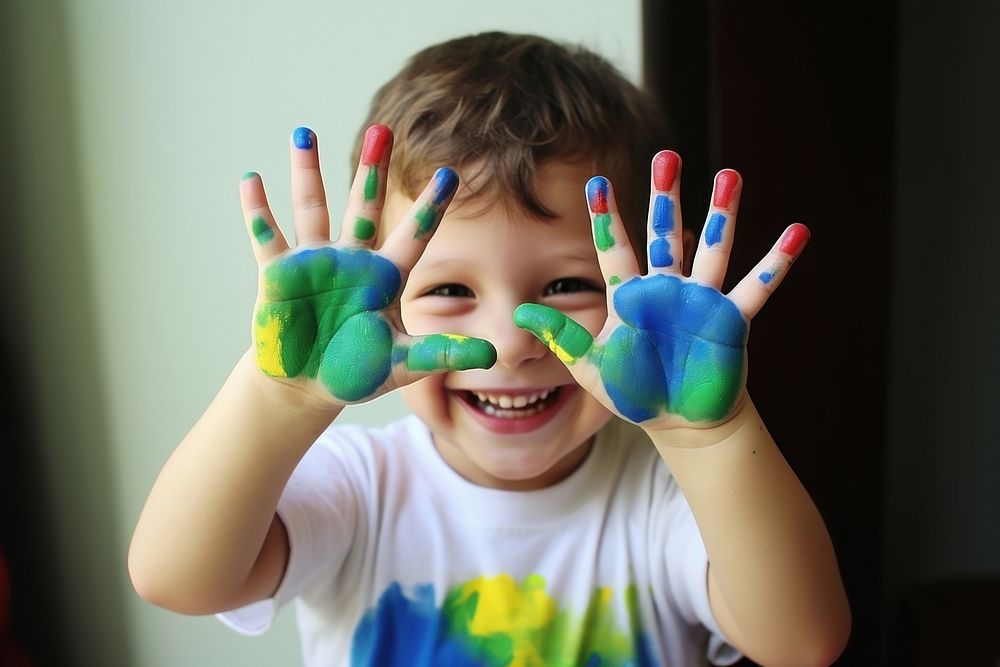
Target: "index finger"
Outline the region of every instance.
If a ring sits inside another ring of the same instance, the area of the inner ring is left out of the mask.
[[[430,182],[410,208],[404,218],[391,232],[381,247],[380,252],[407,274],[416,263],[456,193],[459,183],[459,175],[449,167],[442,167],[436,171]]]

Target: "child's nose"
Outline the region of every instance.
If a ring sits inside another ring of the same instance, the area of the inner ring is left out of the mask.
[[[497,365],[512,369],[518,368],[524,364],[543,357],[549,353],[547,348],[531,333],[516,326],[513,320],[513,308],[508,312],[492,318],[492,325],[486,336],[494,345],[497,351]]]

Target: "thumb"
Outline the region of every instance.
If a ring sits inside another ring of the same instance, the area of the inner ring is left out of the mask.
[[[496,362],[496,350],[491,343],[483,339],[451,334],[431,334],[431,335],[411,337],[404,343],[397,343],[393,350],[393,365],[401,364],[403,370],[399,377],[399,385],[408,384],[434,373],[444,371],[457,371],[490,367]]]
[[[571,365],[588,354],[593,346],[593,336],[582,326],[558,310],[538,304],[526,303],[519,306],[514,310],[513,318],[516,325],[530,332],[551,349],[564,364]]]

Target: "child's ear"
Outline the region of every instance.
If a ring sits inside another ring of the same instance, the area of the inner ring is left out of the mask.
[[[697,238],[691,229],[684,229],[682,234],[683,250],[682,273],[685,277],[690,277],[693,264],[693,260],[697,245]]]

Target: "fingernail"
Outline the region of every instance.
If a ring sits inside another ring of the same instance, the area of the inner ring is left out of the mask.
[[[807,227],[800,223],[795,223],[787,229],[783,235],[779,244],[779,250],[784,253],[793,257],[797,257],[800,254],[811,237],[811,233]]]
[[[669,191],[673,186],[680,164],[680,159],[678,155],[672,151],[664,150],[656,154],[653,161],[653,179],[655,188],[659,191],[664,192]]]
[[[457,172],[448,167],[442,167],[435,172],[434,179],[434,187],[433,204],[439,205],[451,196],[457,188],[459,183],[459,178]]]
[[[720,208],[728,208],[730,205],[739,183],[739,174],[735,171],[731,169],[724,169],[718,173],[715,180],[713,200],[713,206]]]
[[[609,186],[609,180],[602,176],[595,176],[590,179],[587,184],[587,194],[588,204],[591,211],[596,214],[605,214],[609,212],[607,199]]]
[[[296,148],[304,150],[313,148],[315,135],[312,130],[307,127],[302,126],[295,129],[293,133],[293,141]]]
[[[380,124],[376,124],[368,128],[365,133],[362,150],[361,159],[362,164],[367,165],[376,165],[381,162],[386,148],[392,139],[392,134],[390,130],[387,126]]]

